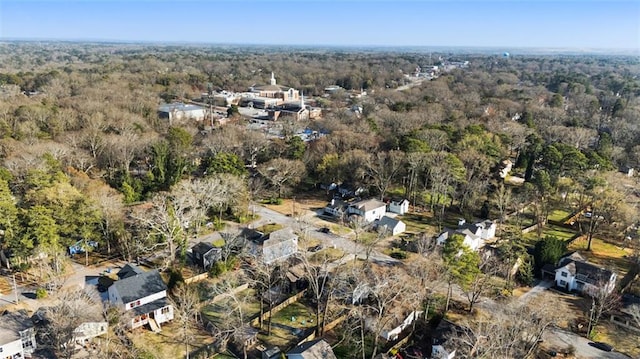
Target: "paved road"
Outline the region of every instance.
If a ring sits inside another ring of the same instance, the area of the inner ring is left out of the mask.
[[[251,228],[256,228],[262,225],[270,223],[278,223],[284,226],[290,226],[296,231],[304,233],[310,238],[318,240],[326,247],[334,247],[342,250],[349,255],[356,255],[363,260],[366,256],[364,247],[347,238],[330,233],[319,232],[317,227],[314,223],[317,217],[315,212],[308,211],[303,215],[296,217],[292,217],[284,215],[278,212],[262,206],[255,205],[251,208],[255,213],[259,215],[260,219],[251,223]],[[369,260],[382,264],[397,264],[401,262],[386,255],[374,250],[370,255]]]
[[[629,357],[623,354],[615,352],[606,352],[588,345],[592,341],[573,333],[556,328],[553,328],[546,331],[543,335],[543,347],[549,350],[554,350],[558,352],[569,347],[572,344],[576,349],[575,354],[577,359],[628,359]]]

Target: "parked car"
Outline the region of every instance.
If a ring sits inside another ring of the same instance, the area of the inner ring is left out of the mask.
[[[323,246],[321,245],[318,245],[308,248],[308,251],[311,252],[317,252],[323,249]]]
[[[588,343],[592,346],[599,349],[604,351],[609,352],[613,351],[613,347],[611,345],[601,342],[595,342],[591,343]]]

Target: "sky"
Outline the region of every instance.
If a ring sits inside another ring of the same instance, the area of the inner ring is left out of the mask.
[[[435,0],[391,1],[383,0],[322,0],[318,1],[220,0],[183,1],[179,0],[115,0],[107,1],[79,0],[73,1],[51,0],[0,0],[0,39],[88,40],[173,43],[178,42],[240,44],[371,46],[427,46],[517,48],[619,49],[637,51],[640,47],[640,0],[615,1],[599,0],[505,0],[497,1],[475,0],[457,1]]]

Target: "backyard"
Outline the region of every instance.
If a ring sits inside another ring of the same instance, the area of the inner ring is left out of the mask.
[[[231,312],[237,312],[238,306],[242,311],[242,316],[244,321],[247,322],[251,319],[259,315],[260,311],[260,304],[256,297],[254,289],[247,289],[238,293],[233,297],[230,296],[217,301],[217,302],[206,305],[202,310],[202,314],[205,320],[211,321],[214,325],[224,325],[224,319],[228,318]]]
[[[185,357],[185,344],[179,340],[179,336],[180,328],[177,320],[162,325],[162,331],[157,333],[144,329],[139,329],[132,332],[129,337],[137,348],[145,353],[145,358],[164,359],[172,359]],[[205,331],[195,329],[190,332],[192,336],[191,343],[189,347],[190,352],[196,351],[199,348],[211,344],[214,339],[210,334]]]
[[[272,331],[271,336],[266,336],[266,328],[257,336],[261,341],[270,345],[277,346],[281,348],[286,348],[296,344],[301,339],[303,334],[309,329],[315,327],[315,317],[313,308],[300,302],[294,302],[284,308],[273,315],[272,322]]]
[[[613,269],[617,272],[619,276],[623,275],[628,272],[631,265],[630,258],[633,254],[631,249],[627,248],[624,249],[614,244],[606,242],[598,238],[593,238],[591,246],[591,251],[586,251],[587,245],[587,241],[586,237],[581,237],[570,244],[568,249],[571,251],[579,251],[582,256],[590,262],[604,267]]]
[[[542,228],[541,236],[539,238],[538,235],[537,230],[530,231],[522,236],[523,239],[526,245],[533,245],[539,240],[548,236],[552,236],[564,241],[567,241],[574,237],[577,233],[576,231],[560,226],[548,224]]]

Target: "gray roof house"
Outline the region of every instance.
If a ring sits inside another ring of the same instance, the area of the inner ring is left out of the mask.
[[[286,354],[287,359],[337,359],[331,347],[325,340],[321,339],[318,339],[306,342],[305,342],[295,347]]]
[[[599,267],[586,261],[579,253],[575,252],[570,255],[561,258],[555,271],[555,284],[559,287],[564,288],[569,291],[574,291],[589,294],[599,290],[605,290],[609,293],[614,289],[617,277],[615,273],[607,269]]]
[[[30,357],[33,352],[36,348],[36,342],[34,325],[29,316],[25,313],[19,312],[6,313],[0,317],[0,357],[13,359]]]
[[[348,214],[355,214],[363,217],[365,221],[370,223],[377,219],[379,219],[386,214],[386,204],[376,199],[370,199],[366,200],[363,200],[350,204],[348,208]]]
[[[119,280],[115,281],[108,289],[109,301],[125,310],[125,313],[130,313],[132,317],[130,324],[131,329],[149,324],[152,330],[159,331],[160,329],[159,325],[173,319],[173,308],[167,300],[166,286],[157,270],[143,271],[138,267],[128,264],[118,274]]]
[[[394,236],[404,232],[406,229],[406,224],[399,219],[393,218],[387,216],[383,216],[380,220],[377,221],[377,227],[378,231],[387,231],[390,235]]]
[[[221,259],[221,248],[215,247],[212,244],[204,242],[200,242],[191,248],[194,263],[200,266],[205,270],[209,270],[213,264]]]
[[[287,258],[298,252],[298,237],[289,226],[288,227],[275,231],[270,234],[268,239],[263,242],[263,260],[267,265]]]

